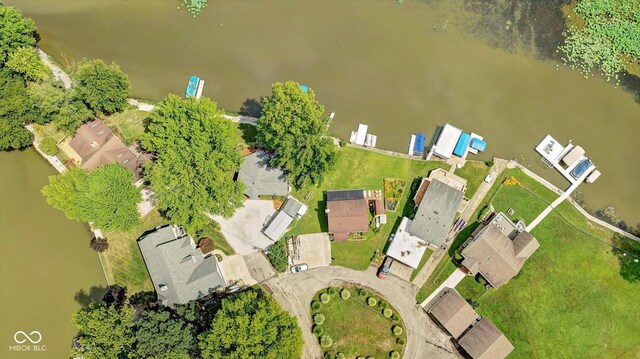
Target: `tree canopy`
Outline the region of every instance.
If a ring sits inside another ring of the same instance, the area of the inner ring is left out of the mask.
[[[6,66],[13,71],[22,75],[28,80],[33,81],[41,81],[47,78],[49,74],[49,70],[37,55],[35,49],[32,47],[21,47],[8,54]]]
[[[118,164],[108,164],[98,168],[91,172],[87,172],[79,168],[74,167],[62,174],[49,177],[49,184],[41,189],[48,203],[55,208],[64,212],[67,218],[87,222],[92,222],[94,226],[101,229],[126,231],[135,227],[139,222],[139,216],[137,210],[137,205],[141,200],[141,193],[133,184],[133,175],[128,169]]]
[[[130,88],[128,77],[123,73],[118,65],[114,63],[110,65],[105,64],[104,61],[98,59],[82,63],[78,66],[76,90],[78,96],[93,110],[109,114],[122,111],[126,106]]]
[[[240,156],[236,147],[239,142],[237,131],[231,122],[222,116],[222,111],[218,110],[216,103],[207,98],[184,100],[174,95],[170,95],[158,104],[150,116],[142,143],[145,149],[155,153],[155,160],[145,169],[146,179],[150,181],[154,189],[158,205],[171,220],[186,227],[189,232],[193,233],[203,228],[209,221],[206,213],[229,216],[243,204],[242,185],[232,179],[234,174],[239,168]]]
[[[25,88],[25,83],[23,78],[17,74],[12,73],[9,69],[0,67],[0,150],[9,150],[22,148],[30,145],[33,139],[33,134],[21,126],[29,121],[29,109],[32,108],[32,101]]]
[[[268,359],[301,358],[303,344],[302,333],[295,319],[287,313],[282,311],[274,300],[260,291],[252,290],[237,294],[222,300],[221,307],[214,316],[210,328],[199,336],[199,344],[203,358],[257,358]]]
[[[80,308],[72,317],[72,321],[79,331],[78,341],[80,347],[72,349],[72,357],[81,357],[87,359],[120,358],[129,358],[128,353],[135,340],[133,332],[133,311],[131,307],[127,306],[120,308],[113,306],[108,306],[103,303],[93,303],[86,307]]]
[[[320,184],[323,180],[324,174],[334,166],[338,154],[337,149],[328,135],[326,121],[322,118],[324,110],[323,106],[316,101],[314,92],[310,88],[306,94],[296,82],[289,81],[285,83],[274,83],[272,87],[272,95],[264,100],[262,115],[257,125],[257,141],[265,147],[275,153],[271,160],[271,164],[282,167],[288,178],[296,188]]]
[[[579,21],[569,28],[565,42],[560,48],[564,55],[564,61],[587,77],[599,69],[609,79],[616,78],[626,65],[640,62],[640,3],[636,0],[578,0],[573,10],[575,18],[584,21]]]
[[[35,23],[32,19],[23,17],[21,11],[12,6],[6,6],[0,5],[0,66],[5,63],[10,53],[22,47],[31,47],[35,46],[37,41],[36,36],[36,28]]]
[[[181,318],[172,314],[166,310],[154,311],[150,310],[144,312],[139,318],[136,323],[136,353],[139,358],[165,358],[168,356],[172,358],[182,357],[186,359],[194,357],[193,353],[197,351],[197,347],[195,327]]]

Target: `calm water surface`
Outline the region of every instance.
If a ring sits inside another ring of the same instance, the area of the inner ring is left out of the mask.
[[[80,305],[85,303],[92,297],[99,297],[106,284],[98,257],[88,246],[90,234],[86,226],[78,222],[68,221],[63,214],[47,205],[40,191],[48,176],[55,174],[55,170],[32,148],[25,151],[0,152],[0,352],[0,358],[64,358],[68,357],[71,341],[77,332],[70,321],[70,316]],[[37,345],[46,345],[46,352],[9,352],[9,345],[15,345],[14,334],[18,331],[30,332],[39,330],[43,340]]]
[[[437,126],[449,121],[465,130],[482,134],[489,143],[487,154],[477,159],[523,157],[524,163],[562,187],[569,186],[554,171],[542,169],[532,148],[549,132],[562,142],[570,139],[584,147],[604,174],[596,184],[583,186],[590,209],[613,205],[630,224],[640,223],[640,187],[637,183],[640,176],[640,106],[629,93],[599,79],[586,80],[577,73],[554,62],[537,60],[536,48],[518,42],[514,23],[523,15],[516,11],[513,17],[482,18],[497,34],[483,38],[467,28],[479,17],[465,11],[454,1],[428,3],[407,0],[402,6],[395,1],[213,1],[196,20],[183,9],[177,9],[178,1],[45,1],[8,1],[17,5],[37,22],[43,48],[61,62],[71,64],[85,57],[117,62],[129,76],[136,96],[157,100],[171,92],[183,95],[188,75],[196,74],[206,80],[204,94],[219,102],[227,111],[239,111],[246,99],[258,99],[269,94],[271,82],[292,79],[312,86],[327,110],[337,112],[332,130],[345,139],[358,123],[369,123],[370,132],[378,135],[378,147],[406,152],[410,134],[419,131],[432,135]],[[508,51],[486,45],[499,34],[516,39]],[[435,31],[434,26],[447,20],[447,31]]]

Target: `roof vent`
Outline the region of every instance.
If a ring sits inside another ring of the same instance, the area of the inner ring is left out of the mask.
[[[165,291],[169,289],[168,288],[166,285],[162,284],[160,286],[159,284],[159,288],[161,291]]]
[[[104,130],[100,130],[98,133],[98,135],[103,135],[104,134]]]
[[[91,147],[95,149],[96,148],[98,147],[98,143],[95,141],[93,141],[90,145]]]

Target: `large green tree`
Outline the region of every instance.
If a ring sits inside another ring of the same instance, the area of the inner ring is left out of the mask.
[[[30,110],[33,106],[32,101],[26,90],[24,79],[17,74],[12,73],[9,69],[0,67],[0,150],[9,150],[22,148],[31,144],[33,136],[29,131],[23,128],[23,124],[28,123],[30,119]]]
[[[135,340],[133,329],[133,311],[131,307],[125,306],[118,308],[115,306],[108,306],[103,303],[95,303],[95,302],[86,307],[80,308],[72,317],[72,323],[78,328],[79,332],[78,339],[79,347],[72,349],[71,356],[75,358],[96,359],[112,358],[116,359],[121,358],[129,358],[132,346]]]
[[[99,60],[86,61],[78,66],[76,90],[79,97],[93,110],[109,114],[122,111],[126,106],[130,88],[128,77],[123,73],[118,65],[114,63],[110,65],[105,64],[103,60]]]
[[[287,313],[282,311],[274,300],[258,290],[251,290],[234,295],[223,300],[221,306],[214,316],[210,328],[199,336],[199,344],[203,358],[255,358],[268,359],[301,358],[303,344],[302,333],[295,319]]]
[[[139,222],[139,216],[137,210],[137,205],[141,200],[141,193],[133,184],[133,175],[129,170],[118,164],[110,164],[100,167],[90,173],[78,168],[73,168],[62,174],[49,177],[49,184],[43,187],[42,191],[50,205],[64,212],[67,218],[87,222],[92,222],[94,226],[101,229],[126,231],[135,227]]]
[[[5,63],[10,53],[21,47],[33,47],[36,43],[36,27],[34,21],[29,18],[24,18],[19,10],[11,6],[0,5],[0,66]]]
[[[197,350],[196,334],[194,326],[178,316],[172,314],[167,310],[162,309],[158,311],[149,310],[144,312],[139,318],[136,323],[136,353],[138,357],[143,358],[192,358]]]
[[[323,116],[324,108],[316,101],[314,92],[310,89],[305,93],[296,82],[290,81],[284,83],[274,83],[272,87],[272,95],[264,100],[262,115],[257,125],[257,140],[266,148],[272,151],[275,155],[271,160],[271,164],[282,167],[295,187],[299,188],[310,185],[320,184],[323,180],[324,174],[334,166],[338,152],[331,138],[327,136],[327,125]]]
[[[206,213],[230,216],[243,203],[242,187],[240,183],[233,181],[233,174],[239,169],[240,159],[237,147],[239,140],[237,132],[233,124],[222,116],[223,112],[217,108],[216,103],[207,98],[184,100],[174,95],[170,95],[158,104],[148,120],[145,137],[142,142],[144,149],[155,153],[155,160],[145,170],[146,178],[153,186],[159,207],[166,211],[166,215],[174,222],[183,225],[192,233],[201,229],[209,222]]]
[[[62,108],[66,106],[68,102],[69,94],[64,88],[59,85],[59,82],[39,82],[41,83],[32,82],[27,85],[27,90],[28,94],[33,101],[33,108],[31,111],[33,121],[39,124],[44,124],[50,122],[56,114],[60,112]]]
[[[33,81],[41,81],[47,78],[49,74],[49,70],[37,55],[35,49],[32,47],[21,47],[8,54],[9,55],[5,65],[13,71],[22,75],[28,80]]]

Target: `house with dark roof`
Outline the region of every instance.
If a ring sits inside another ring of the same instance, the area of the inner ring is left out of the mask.
[[[100,118],[94,120],[86,123],[78,128],[74,137],[70,139],[65,140],[59,144],[60,149],[77,165],[86,170],[92,170],[100,166],[112,163],[118,163],[127,168],[133,173],[136,179],[141,178],[142,168],[142,163],[149,160],[151,156],[133,150],[125,145]]]
[[[513,351],[514,347],[502,332],[487,318],[482,318],[461,336],[457,341],[459,347],[472,359],[504,359]]]
[[[325,211],[328,222],[328,233],[333,236],[334,240],[341,241],[346,241],[351,233],[358,233],[367,232],[369,228],[369,215],[368,208],[363,189],[353,189],[349,190],[335,190],[326,192],[326,207]]]
[[[420,238],[433,246],[438,247],[442,245],[451,226],[463,198],[463,192],[435,178],[431,180],[423,195],[417,212],[408,230],[411,235]]]
[[[289,186],[284,173],[280,168],[268,166],[269,156],[265,151],[259,150],[248,155],[242,158],[242,162],[238,174],[237,180],[242,181],[245,185],[245,190],[244,194],[250,199],[259,199],[260,196],[286,196],[289,192]]]
[[[478,315],[474,310],[455,289],[451,288],[445,287],[434,300],[430,302],[430,308],[426,311],[431,317],[438,324],[451,336],[455,339],[459,337],[470,327],[480,319]]]
[[[215,256],[211,255],[205,257],[200,248],[196,248],[194,241],[182,228],[177,226],[167,225],[144,235],[138,239],[138,244],[158,298],[163,305],[172,307],[178,304],[184,304],[192,300],[196,300],[224,287],[226,283]]]
[[[464,243],[461,254],[464,258],[462,265],[471,273],[475,275],[479,274],[489,282],[493,287],[498,288],[518,274],[526,261],[540,246],[536,238],[526,231],[517,229],[523,225],[518,226],[514,224],[503,213],[499,213],[488,223],[472,234],[471,238]]]

